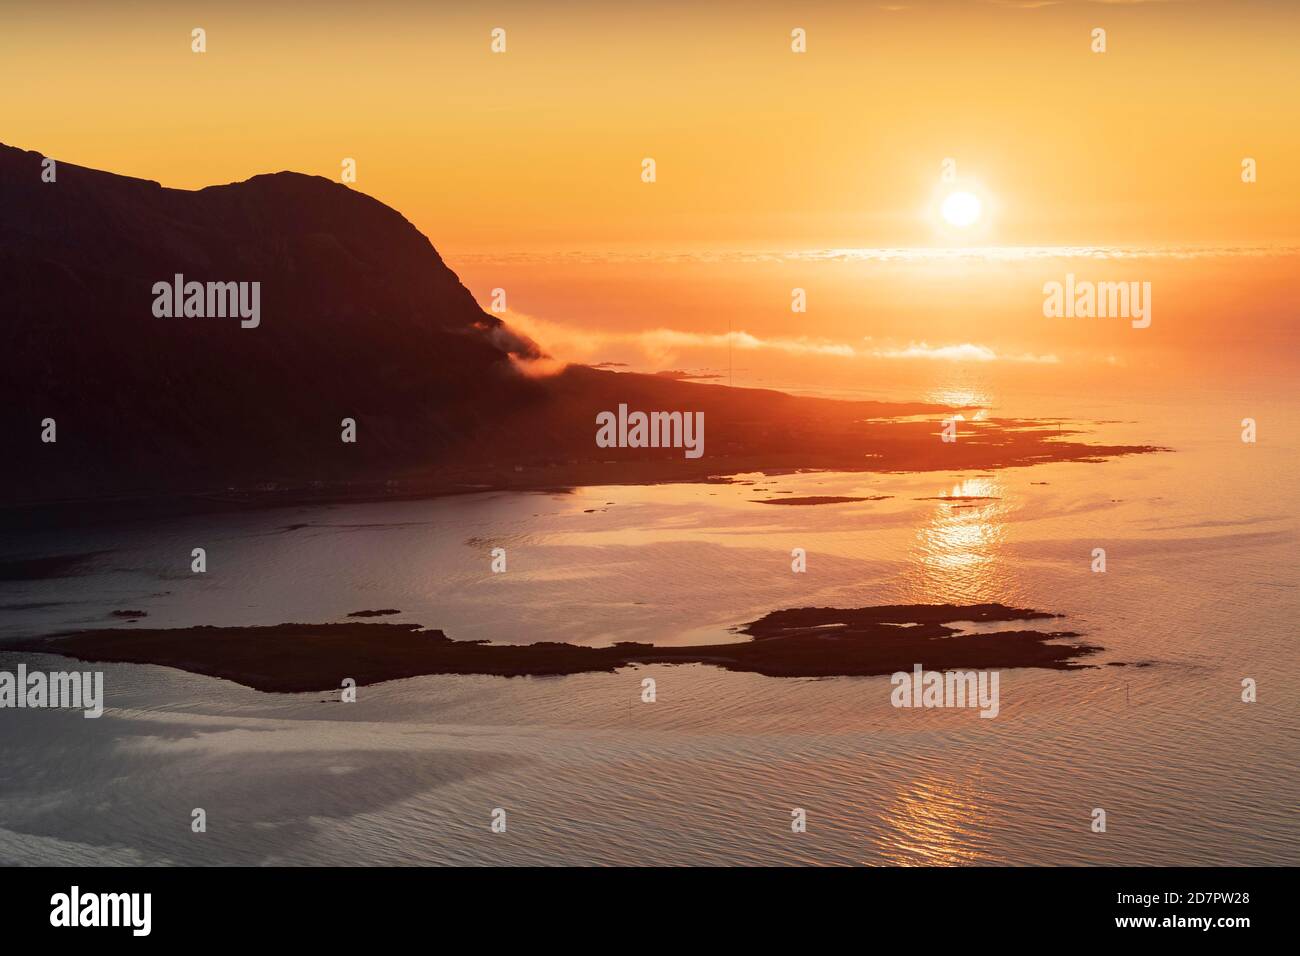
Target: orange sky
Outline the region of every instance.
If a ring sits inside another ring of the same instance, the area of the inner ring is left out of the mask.
[[[997,209],[988,241],[1009,244],[1264,242],[1296,238],[1300,219],[1300,70],[1295,66],[1300,4],[1255,2],[867,3],[756,4],[690,3],[372,3],[297,4],[144,2],[118,6],[54,2],[6,7],[0,44],[0,140],[65,160],[191,188],[288,168],[337,178],[344,156],[358,160],[358,188],[398,208],[448,254],[553,249],[915,245],[937,240],[925,216],[945,156],[988,192]],[[1243,156],[1259,162],[1259,183],[1240,183]],[[1089,31],[1106,27],[1109,51],[1090,53]],[[190,29],[208,31],[208,53],[190,53]],[[508,52],[491,54],[489,30],[506,28]],[[808,53],[790,52],[790,29],[808,31]],[[640,182],[641,159],[657,160],[658,182]]]

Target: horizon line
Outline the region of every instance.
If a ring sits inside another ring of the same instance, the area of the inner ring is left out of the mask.
[[[1162,259],[1185,260],[1240,257],[1261,258],[1300,255],[1300,240],[1286,240],[1274,243],[1234,244],[1040,244],[964,246],[892,245],[811,247],[799,249],[763,249],[721,245],[715,248],[672,248],[636,250],[625,248],[513,249],[496,252],[469,252],[454,254],[456,259],[467,262],[513,261],[628,262],[680,261],[685,262],[770,262],[774,261],[837,262],[914,262],[938,260],[1020,261],[1042,259]]]

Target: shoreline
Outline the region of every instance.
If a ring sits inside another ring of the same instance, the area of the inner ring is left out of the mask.
[[[50,653],[89,663],[148,663],[229,680],[263,692],[286,693],[337,691],[346,678],[361,686],[412,677],[446,674],[522,677],[608,672],[643,664],[706,664],[728,670],[780,677],[882,676],[912,669],[918,663],[931,670],[979,670],[1029,667],[1064,670],[1093,666],[1079,661],[1104,649],[1075,641],[1078,632],[1016,629],[964,635],[955,622],[1020,622],[1056,619],[1062,615],[995,604],[892,605],[854,609],[802,608],[775,611],[735,629],[752,640],[738,643],[665,647],[627,641],[600,648],[557,642],[506,644],[453,640],[441,631],[414,624],[360,622],[229,627],[200,626],[158,629],[95,628],[5,643],[4,650]]]
[[[177,492],[10,503],[0,507],[0,529],[15,530],[194,516],[208,514],[256,512],[279,508],[316,507],[400,501],[429,501],[465,495],[494,493],[571,494],[584,487],[642,487],[678,484],[734,485],[740,475],[760,474],[769,479],[794,474],[883,474],[967,471],[995,471],[1060,462],[1098,463],[1117,456],[1169,452],[1173,449],[1156,446],[1053,446],[1043,445],[1058,454],[1046,460],[1018,460],[1000,464],[978,461],[943,462],[930,467],[895,468],[883,463],[839,462],[832,467],[774,464],[741,459],[722,471],[681,474],[676,461],[592,463],[575,467],[530,467],[508,476],[501,473],[477,476],[497,479],[477,482],[433,478],[353,481],[309,485],[298,482],[272,483],[217,491]],[[850,500],[758,500],[754,503],[784,505],[850,503]],[[882,500],[888,496],[868,496],[854,501]]]

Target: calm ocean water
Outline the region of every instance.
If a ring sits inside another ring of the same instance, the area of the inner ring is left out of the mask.
[[[1085,401],[988,394],[995,412],[1090,419],[1091,440],[1159,443],[1173,453],[971,474],[741,476],[757,484],[583,488],[571,494],[488,494],[441,500],[290,509],[4,536],[3,556],[95,552],[78,576],[0,584],[0,669],[64,666],[59,659],[3,652],[5,637],[104,623],[113,609],[147,609],[149,626],[342,620],[351,611],[383,607],[460,639],[697,642],[736,638],[729,629],[778,607],[996,601],[1054,611],[1106,652],[1092,660],[1151,666],[1002,672],[1001,714],[891,708],[888,678],[774,679],[688,665],[559,678],[424,677],[362,688],[354,705],[320,694],[270,695],[157,666],[105,666],[108,712],[93,722],[73,712],[4,711],[0,742],[0,863],[939,863],[1294,864],[1300,861],[1300,711],[1297,707],[1296,416],[1287,398],[1249,397],[1264,437],[1254,446],[1240,442],[1241,394],[1188,389],[1162,403],[1094,394]],[[776,507],[752,502],[787,490],[799,495],[892,495],[886,500],[834,506]],[[965,509],[920,498],[950,493],[999,499]],[[207,548],[208,574],[189,574],[190,548]],[[506,547],[509,571],[489,574],[489,549]],[[790,573],[790,548],[808,549],[808,573]],[[1258,703],[1240,702],[1241,678],[1259,681]],[[1108,573],[1090,573],[1092,548],[1107,548]],[[640,680],[655,677],[659,700],[640,703]],[[208,833],[190,833],[194,807],[207,810]],[[791,809],[807,810],[807,833],[790,832]],[[1093,808],[1107,810],[1107,833],[1090,832]],[[494,808],[507,810],[507,832],[489,830]]]

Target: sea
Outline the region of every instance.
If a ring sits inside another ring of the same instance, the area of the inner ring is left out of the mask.
[[[1203,314],[1188,311],[1184,347],[1103,345],[1095,367],[1050,338],[998,348],[1057,362],[885,357],[911,340],[865,346],[870,356],[816,355],[840,369],[838,378],[774,348],[731,349],[688,357],[719,380],[811,394],[978,405],[969,417],[1051,420],[1075,441],[1160,446],[1157,453],[979,471],[742,474],[728,480],[280,508],[0,531],[0,562],[76,554],[58,578],[0,580],[0,669],[102,670],[107,700],[98,720],[72,710],[0,709],[0,864],[491,865],[1294,865],[1300,862],[1300,657],[1295,468],[1300,444],[1294,376],[1275,320],[1228,361]],[[1103,649],[1074,670],[1004,669],[998,710],[894,708],[889,677],[780,679],[692,664],[560,677],[428,676],[360,687],[353,703],[336,691],[275,695],[170,667],[75,662],[4,649],[11,639],[87,627],[175,627],[345,621],[356,610],[398,609],[376,620],[417,623],[466,641],[695,644],[742,640],[737,627],[784,607],[997,602],[1063,615],[1031,626],[1075,631]],[[860,502],[781,507],[766,500],[818,496],[872,497]],[[1151,334],[1182,319],[1161,307],[1159,280]],[[1174,271],[1192,286],[1204,265],[1180,258]],[[1232,321],[1249,338],[1253,313],[1245,305]],[[959,339],[980,342],[1003,326],[972,329]],[[841,257],[830,261],[852,271],[879,264]],[[192,549],[206,550],[206,572],[191,572]],[[792,571],[792,549],[806,553],[806,572]],[[1255,442],[1242,441],[1244,418],[1257,423]],[[491,570],[496,548],[505,549],[506,571]],[[136,624],[112,612],[146,611]],[[958,507],[943,496],[982,498]]]

